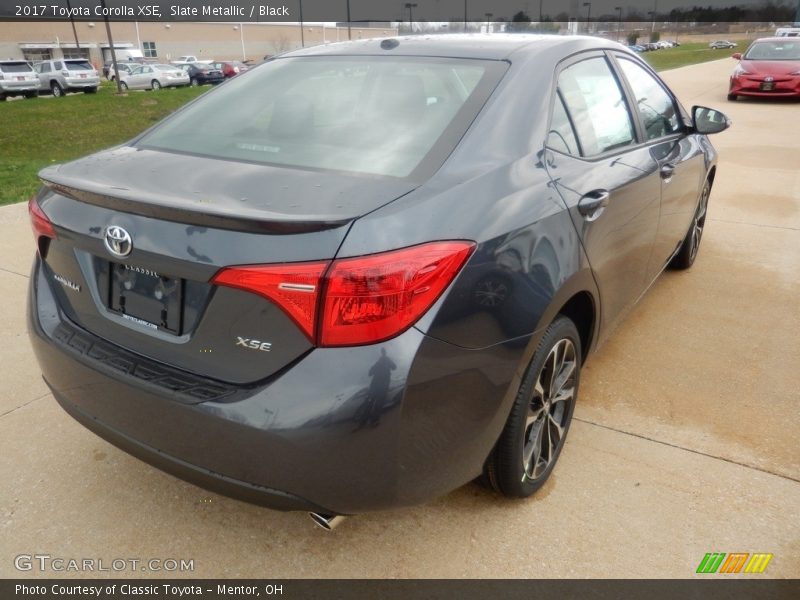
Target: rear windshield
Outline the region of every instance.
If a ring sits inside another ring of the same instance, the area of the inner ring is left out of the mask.
[[[87,61],[65,61],[66,69],[73,71],[84,70],[92,70],[93,68],[91,64]]]
[[[754,60],[800,60],[800,40],[796,41],[787,39],[786,41],[764,42],[758,42],[753,44],[748,50],[744,57],[745,59]]]
[[[32,70],[28,63],[22,62],[16,63],[0,63],[0,71],[7,73],[28,73]]]
[[[234,79],[157,127],[138,142],[140,146],[236,160],[303,168],[334,170],[383,176],[408,177],[427,157],[441,164],[465,131],[506,69],[504,62],[413,57],[363,57],[301,57],[273,60],[249,72],[246,77]]]
[[[161,70],[169,70],[173,71],[175,70],[179,70],[179,67],[175,65],[157,64],[151,66],[154,68]]]

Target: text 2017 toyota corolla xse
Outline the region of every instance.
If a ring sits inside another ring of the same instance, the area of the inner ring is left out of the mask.
[[[187,106],[128,144],[40,172],[44,185],[29,207],[38,247],[30,288],[29,330],[45,379],[65,411],[102,437],[152,464],[211,489],[278,509],[311,511],[325,524],[332,517],[423,502],[481,476],[505,496],[528,497],[548,478],[563,446],[577,397],[581,363],[667,265],[685,269],[696,259],[717,157],[706,136],[729,126],[724,115],[698,106],[688,115],[665,85],[640,59],[620,45],[593,38],[497,35],[359,41],[292,52],[253,69]]]

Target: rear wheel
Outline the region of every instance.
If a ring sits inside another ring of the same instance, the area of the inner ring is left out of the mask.
[[[128,90],[129,89],[127,83],[123,81],[121,81],[119,85],[120,85],[120,89],[124,92]]]
[[[191,87],[197,87],[199,86],[199,82],[196,78],[192,78],[190,82]]]
[[[483,480],[508,497],[527,497],[539,489],[551,474],[562,449],[570,426],[578,391],[581,363],[581,346],[579,334],[573,322],[567,317],[559,316],[547,329],[524,377],[505,427],[492,453],[486,463]]]
[[[706,181],[704,185],[698,205],[689,230],[678,252],[671,261],[669,267],[676,269],[687,269],[693,265],[698,252],[704,228],[706,217],[709,196],[711,187],[709,181]]]
[[[61,97],[64,95],[64,91],[62,87],[61,87],[59,83],[55,81],[51,83],[51,92],[54,97]]]
[[[736,101],[738,97],[736,94],[728,94],[727,96],[727,100],[730,101]]]
[[[161,83],[157,80],[155,79],[151,82],[151,86],[154,91],[160,90],[162,87]]]

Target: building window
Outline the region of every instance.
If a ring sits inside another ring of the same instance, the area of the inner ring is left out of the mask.
[[[155,42],[143,42],[143,53],[146,58],[157,58],[157,53],[156,46]]]
[[[25,60],[32,63],[42,61],[48,60],[52,59],[52,54],[50,49],[23,49],[23,56]]]
[[[88,48],[63,48],[63,55],[65,59],[82,59],[89,60],[90,56],[90,52]]]

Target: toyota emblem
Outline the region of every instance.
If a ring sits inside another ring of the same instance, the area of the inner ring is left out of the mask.
[[[106,228],[104,240],[105,245],[111,254],[119,258],[127,257],[132,252],[132,239],[129,233],[121,227],[113,225]]]

